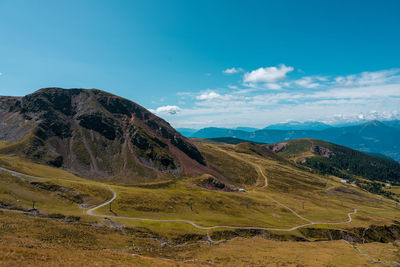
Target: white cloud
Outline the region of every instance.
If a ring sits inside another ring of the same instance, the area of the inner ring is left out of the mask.
[[[264,85],[269,89],[274,90],[278,90],[282,88],[282,86],[276,83],[268,83]]]
[[[363,72],[359,74],[355,74],[344,76],[339,76],[335,78],[336,84],[343,86],[359,86],[368,85],[383,84],[399,78],[398,73],[399,75],[400,69],[393,69],[389,70],[385,70],[373,72]]]
[[[163,106],[159,107],[155,110],[150,110],[153,112],[159,114],[167,114],[174,115],[180,112],[181,112],[182,109],[179,107],[175,105],[166,105],[168,106]]]
[[[210,90],[205,92],[204,92],[197,96],[196,97],[197,100],[209,100],[219,98],[222,96],[214,91]]]
[[[393,84],[364,86],[344,87],[342,88],[334,87],[324,91],[319,91],[312,94],[304,94],[304,96],[310,99],[368,99],[373,100],[373,99],[396,98],[400,98],[400,83],[398,84]]]
[[[239,87],[235,85],[228,85],[229,90],[230,89],[234,89],[233,90],[239,89]]]
[[[232,67],[233,68],[229,68],[222,71],[223,73],[228,74],[235,74],[243,71],[243,69],[242,68],[238,68]]]
[[[282,64],[277,67],[270,67],[260,68],[244,74],[243,81],[246,83],[261,83],[259,82],[268,83],[275,83],[283,80],[286,78],[286,74],[294,70],[294,68],[283,64]]]
[[[308,120],[316,120],[335,123],[373,119],[384,120],[400,118],[399,108],[400,94],[400,70],[385,70],[374,72],[364,72],[357,74],[337,77],[331,76],[308,76],[300,75],[301,78],[281,80],[285,78],[289,67],[280,65],[275,70],[284,70],[285,74],[275,75],[275,82],[269,82],[272,78],[254,78],[244,87],[239,85],[231,84],[224,88],[218,88],[214,90],[178,94],[181,99],[185,97],[186,103],[191,108],[185,108],[178,116],[174,116],[172,121],[173,125],[203,127],[212,124],[208,121],[213,121],[212,125],[221,127],[250,125],[262,127],[269,123],[284,121],[289,119],[301,121]],[[246,74],[251,75],[254,71]],[[276,90],[265,90],[267,88]]]
[[[313,77],[314,76],[308,76],[304,77],[293,82],[297,85],[301,87],[312,89],[313,89],[318,87],[322,85],[318,82],[321,81],[326,81],[326,78],[317,76]]]
[[[237,95],[239,94],[243,94],[241,95],[246,94],[247,94],[251,93],[255,91],[256,90],[251,88],[248,88],[244,89],[240,89],[236,90],[233,92],[231,93]]]

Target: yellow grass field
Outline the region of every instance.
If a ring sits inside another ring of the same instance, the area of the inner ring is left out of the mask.
[[[94,182],[74,175],[64,170],[37,164],[11,156],[0,156],[0,167],[38,177],[57,178],[44,180],[30,177],[29,182],[5,172],[0,172],[0,238],[0,265],[51,266],[66,266],[84,264],[108,266],[121,265],[166,266],[189,265],[254,266],[368,266],[372,261],[361,254],[343,240],[329,240],[330,231],[347,231],[358,236],[355,229],[390,225],[400,221],[400,211],[391,201],[341,182],[339,178],[331,176],[321,176],[299,168],[294,164],[249,151],[240,146],[206,143],[198,143],[199,148],[219,157],[216,168],[226,168],[229,179],[223,181],[232,188],[245,187],[245,192],[215,190],[203,188],[198,184],[207,176],[185,177],[178,180],[146,183],[129,186]],[[398,244],[391,241],[383,243],[372,242],[364,244],[352,243],[354,247],[377,260],[399,261]],[[87,214],[88,210],[108,201],[113,196],[112,189],[118,197],[109,205],[105,205],[93,211],[98,217]],[[40,217],[29,211],[34,201]],[[249,168],[248,176],[242,175],[241,165]]]

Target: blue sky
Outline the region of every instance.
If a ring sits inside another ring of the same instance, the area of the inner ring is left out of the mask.
[[[43,87],[86,88],[99,88],[130,99],[155,112],[176,127],[237,126],[263,127],[271,123],[293,120],[319,120],[332,123],[360,119],[384,119],[399,118],[400,111],[400,1],[185,1],[85,1],[38,1],[0,0],[0,95],[25,95]]]

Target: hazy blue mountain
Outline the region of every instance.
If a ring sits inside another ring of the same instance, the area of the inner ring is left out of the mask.
[[[266,127],[263,129],[278,130],[323,130],[327,129],[332,128],[332,126],[321,122],[315,121],[297,122],[299,121],[289,121],[291,122],[283,123],[273,124]]]
[[[239,130],[235,130],[227,128],[208,127],[199,130],[193,134],[192,133],[192,137],[203,138],[211,138],[228,137],[232,137],[236,138],[249,140],[250,137],[252,133],[250,132],[243,131]]]
[[[237,130],[211,127],[202,129],[193,134],[192,137],[207,138],[232,137],[256,142],[267,143],[273,143],[302,138],[312,138],[326,141],[338,144],[369,153],[378,153],[394,159],[400,162],[400,129],[389,126],[379,121],[371,121],[357,125],[345,127],[332,127],[322,130],[281,130],[265,129],[252,132],[248,132]]]
[[[237,128],[233,128],[233,130],[238,130],[248,132],[253,132],[259,130],[258,128],[250,127],[235,127]]]
[[[213,127],[209,127],[200,130],[196,129],[188,128],[176,128],[176,130],[184,136],[187,137],[212,138],[209,136],[212,136],[217,135],[217,137],[221,137],[219,135],[223,133],[220,132],[224,132],[227,131],[227,133],[225,134],[231,135],[237,131],[249,132],[253,132],[260,129],[257,128],[249,127],[224,128]],[[207,136],[208,137],[203,137],[203,136]]]
[[[245,140],[232,137],[223,137],[221,138],[212,138],[208,139],[211,140],[215,142],[222,143],[232,144],[236,145],[237,144],[250,142],[247,140]]]
[[[186,137],[191,137],[192,134],[198,131],[197,129],[187,128],[176,128],[177,131],[181,134]]]
[[[394,128],[400,129],[400,120],[390,120],[392,121],[388,121],[382,122],[386,125]]]

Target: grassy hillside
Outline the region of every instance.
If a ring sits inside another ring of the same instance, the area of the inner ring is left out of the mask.
[[[345,147],[323,141],[312,139],[300,139],[269,145],[269,148],[276,151],[279,155],[318,170],[324,173],[340,176],[345,178],[352,175],[360,176],[370,180],[385,182],[396,184],[400,183],[400,163],[390,159],[367,154]]]
[[[57,219],[33,217],[11,211],[0,211],[0,265],[9,266],[93,266],[97,265],[106,266],[222,266],[230,265],[241,266],[290,266],[294,265],[313,266],[369,266],[371,261],[357,253],[343,241],[319,242],[311,242],[277,241],[259,237],[247,239],[237,239],[218,245],[197,244],[181,247],[161,246],[157,241],[130,236],[106,223],[97,226],[81,223],[70,223]],[[380,260],[399,261],[399,248],[393,244],[383,243],[370,243],[357,245],[358,249]]]
[[[349,182],[365,190],[397,200],[397,194],[389,190],[385,190],[386,184],[396,185],[400,184],[400,163],[388,158],[366,154],[349,148],[318,140],[312,139],[300,139],[268,145],[268,148],[276,152],[276,154],[292,161],[308,167],[317,172],[326,175],[333,175],[345,179]]]
[[[60,169],[37,164],[11,156],[0,157],[0,167],[42,177],[64,178],[68,180],[42,180],[30,178],[34,184],[0,171],[0,260],[1,264],[61,265],[66,262],[76,266],[83,255],[87,264],[101,262],[106,265],[177,265],[181,264],[206,265],[262,265],[266,262],[272,265],[283,265],[300,264],[312,266],[330,265],[339,266],[368,264],[368,260],[341,239],[351,240],[355,246],[380,259],[398,260],[398,248],[392,244],[397,239],[393,233],[399,231],[400,213],[395,204],[389,200],[347,184],[341,183],[339,177],[312,172],[295,161],[311,155],[298,149],[281,154],[261,145],[249,143],[241,143],[236,145],[196,140],[195,144],[210,164],[210,173],[194,177],[148,182],[128,186],[121,183],[101,183],[113,189],[117,195],[111,206],[107,205],[92,212],[106,217],[88,216],[87,210],[111,198],[111,192],[87,180]],[[232,189],[224,190],[217,187],[206,187],[205,181],[211,177]],[[31,210],[32,200],[36,201],[37,212]],[[372,249],[377,242],[384,242],[376,245],[377,250]],[[218,226],[214,228],[200,228]]]
[[[0,265],[5,266],[115,266],[175,266],[179,265],[179,261],[136,255],[139,250],[148,250],[154,248],[155,244],[138,239],[134,239],[130,236],[124,234],[120,231],[104,223],[96,226],[85,223],[76,222],[72,223],[59,219],[29,216],[20,213],[0,210]]]
[[[265,196],[271,197],[292,208],[301,215],[311,220],[331,222],[345,220],[348,213],[356,208],[362,209],[361,215],[355,215],[354,225],[367,225],[371,223],[381,224],[390,217],[396,215],[390,214],[377,218],[371,215],[376,209],[377,205],[391,210],[395,208],[394,204],[384,201],[378,196],[368,193],[352,186],[340,183],[338,178],[330,176],[321,176],[301,169],[283,159],[278,161],[275,155],[266,156],[250,150],[245,150],[243,144],[236,146],[219,144],[221,145],[198,143],[199,148],[202,152],[208,150],[204,154],[207,160],[211,157],[215,157],[222,162],[218,165],[227,169],[241,177],[240,173],[247,169],[254,171],[254,177],[243,184],[237,177],[229,178],[223,182],[246,188],[247,192],[227,192],[215,190],[206,190],[198,187],[196,181],[202,177],[195,179],[186,179],[157,188],[157,193],[152,189],[143,187],[115,188],[121,197],[115,201],[113,210],[117,215],[139,217],[148,217],[160,219],[190,219],[203,226],[238,224],[244,226],[262,226],[287,228],[303,221],[287,210]],[[260,169],[268,178],[268,187],[262,188],[265,182],[260,173]],[[105,206],[99,213],[110,214]],[[367,222],[362,219],[368,217]]]

